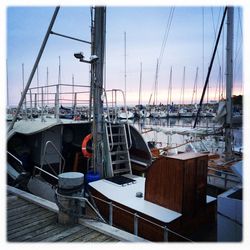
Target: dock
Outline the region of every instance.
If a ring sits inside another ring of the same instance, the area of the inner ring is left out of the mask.
[[[7,189],[7,241],[10,242],[100,242],[105,242],[136,241],[146,241],[141,238],[101,222],[83,219],[79,219],[79,223],[72,225],[62,225],[57,222],[57,217],[58,209],[55,203],[43,199],[21,190],[8,186]]]

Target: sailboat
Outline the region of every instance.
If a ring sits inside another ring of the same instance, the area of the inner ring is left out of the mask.
[[[28,119],[18,122],[13,121],[8,131],[7,140],[7,159],[8,183],[19,188],[23,188],[36,195],[54,201],[59,175],[66,172],[80,172],[85,174],[85,198],[90,200],[106,223],[152,241],[192,241],[194,233],[215,224],[216,198],[207,194],[207,171],[208,155],[199,153],[186,153],[169,156],[160,156],[154,159],[147,144],[138,130],[127,122],[119,122],[116,115],[111,115],[118,110],[117,104],[106,100],[109,92],[113,97],[121,90],[104,90],[102,86],[105,38],[106,7],[96,7],[92,9],[94,18],[92,30],[93,43],[98,46],[93,46],[90,60],[85,60],[81,54],[75,55],[82,62],[90,63],[92,76],[89,94],[90,98],[89,103],[93,104],[93,120],[84,121],[73,119],[62,119],[59,114],[60,100],[60,85],[54,85],[55,106],[54,118],[46,119],[41,110],[41,116],[36,119]],[[20,110],[29,88],[33,76],[57,15],[60,7],[57,7],[53,16],[37,59],[19,104],[18,109]],[[30,91],[30,103],[32,111],[34,93]],[[105,121],[103,111],[105,102],[108,115]],[[40,85],[40,94],[47,93]],[[85,93],[86,86],[81,86]],[[39,99],[43,102],[43,98]]]

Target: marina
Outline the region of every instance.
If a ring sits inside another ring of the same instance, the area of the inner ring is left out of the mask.
[[[172,98],[172,84],[173,72],[171,66],[168,91],[167,104],[158,103],[158,82],[161,60],[157,59],[153,91],[148,104],[142,105],[142,63],[140,67],[139,105],[127,105],[129,97],[127,86],[127,37],[124,31],[124,90],[116,87],[112,89],[106,88],[105,68],[106,64],[106,7],[90,7],[90,30],[89,41],[76,38],[54,31],[54,27],[60,7],[55,8],[39,51],[27,82],[22,91],[20,100],[15,107],[7,106],[7,163],[7,242],[14,242],[242,242],[243,212],[243,133],[242,122],[243,118],[242,95],[233,96],[233,41],[234,7],[224,7],[217,31],[212,56],[202,91],[200,102],[194,101],[197,90],[198,68],[196,72],[192,101],[188,104],[184,102],[187,69],[184,65],[180,103],[174,104]],[[74,58],[89,69],[89,84],[75,84],[73,75],[71,84],[61,83],[61,58],[59,57],[58,84],[39,85],[38,66],[51,35],[87,44],[90,55],[87,59],[82,52],[74,53]],[[225,58],[227,65],[225,69],[225,96],[219,92],[219,100],[211,102],[204,100],[221,34],[224,26],[227,36]],[[37,77],[37,86],[31,86],[35,73]],[[170,8],[170,18],[174,13],[174,8]]]

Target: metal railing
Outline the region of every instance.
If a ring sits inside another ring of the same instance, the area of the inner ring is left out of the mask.
[[[107,117],[108,125],[110,130],[111,140],[111,151],[113,147],[113,140],[111,124],[113,121],[113,123],[117,123],[119,118],[118,116],[119,114],[118,113],[119,109],[118,104],[119,99],[118,96],[119,92],[121,95],[121,100],[120,100],[123,104],[124,110],[126,117],[125,122],[128,132],[128,148],[130,149],[132,146],[132,141],[131,134],[128,117],[127,105],[126,105],[124,92],[120,89],[114,89],[110,90],[104,90],[104,95],[107,111]],[[109,99],[108,95],[111,95],[111,101],[109,101]],[[110,106],[111,104],[111,108],[110,110]]]
[[[88,115],[88,111],[90,96],[90,86],[66,84],[53,84],[55,85],[50,85],[30,88],[24,101],[23,106],[24,112],[26,116],[29,114],[31,119],[34,114],[38,114],[41,116],[41,120],[45,122],[45,115],[52,114],[59,120],[60,115],[64,115],[63,111],[70,111],[70,114],[75,118],[78,112],[84,112]],[[61,107],[65,106],[65,109],[61,108]]]
[[[56,177],[57,179],[58,174],[63,173],[65,165],[65,160],[64,158],[60,152],[52,141],[47,141],[45,144],[41,161],[41,166],[40,168],[36,166],[34,167],[37,169],[55,178]],[[51,145],[60,158],[59,169],[58,173],[56,173],[56,172],[52,166],[46,161],[46,154],[48,146],[49,145]],[[46,172],[43,168],[45,162],[46,162],[50,169],[54,174],[55,175],[53,175],[47,171]],[[63,161],[63,165],[61,165],[62,163]]]
[[[8,156],[9,155],[23,167],[23,164],[21,160],[19,159],[14,155],[8,151],[7,152]]]
[[[134,235],[138,236],[139,220],[139,219],[144,221],[163,230],[164,237],[164,241],[168,241],[169,237],[168,234],[171,233],[179,237],[183,240],[190,242],[194,242],[192,240],[170,229],[165,225],[164,226],[156,223],[139,215],[138,213],[129,211],[115,204],[111,201],[107,201],[103,199],[93,195],[91,195],[91,197],[102,202],[103,203],[109,206],[109,216],[108,221],[111,226],[113,225],[113,208],[116,208],[124,212],[133,216],[134,220],[133,225]]]
[[[217,184],[217,185],[222,187],[225,189],[227,189],[228,185],[228,183],[235,183],[236,185],[241,183],[241,182],[240,178],[236,175],[232,173],[221,170],[215,169],[217,168],[208,167],[208,174],[207,176],[209,184],[213,185]],[[218,179],[222,181],[222,183],[219,182],[221,181],[217,181],[215,180],[213,181],[212,182],[211,177],[218,180]],[[209,173],[209,170],[210,170],[216,173],[217,174]],[[234,178],[229,178],[229,177],[233,177]],[[232,187],[231,185],[230,187]]]

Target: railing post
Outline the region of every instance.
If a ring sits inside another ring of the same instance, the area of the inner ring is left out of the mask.
[[[42,94],[41,99],[41,107],[42,105],[41,109],[42,107],[41,112],[41,121],[44,122],[45,122],[44,113],[44,99],[43,86],[41,89],[41,96]]]
[[[137,213],[134,213],[134,235],[138,236],[138,217]]]
[[[32,103],[32,93],[30,89],[30,119],[33,120],[33,113],[32,108],[33,110]]]
[[[167,226],[164,226],[164,240],[165,242],[168,241],[168,231]]]
[[[109,223],[112,227],[113,223],[113,206],[111,201],[109,204]]]
[[[227,181],[227,176],[229,175],[225,174],[224,185],[225,190],[226,189]]]

